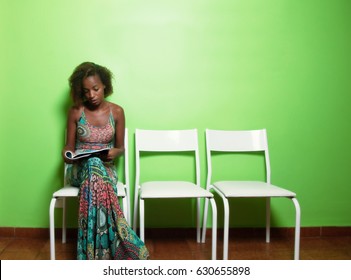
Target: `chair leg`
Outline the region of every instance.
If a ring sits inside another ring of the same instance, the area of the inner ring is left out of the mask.
[[[228,252],[229,234],[229,213],[230,215],[229,207],[229,203],[227,198],[219,191],[217,191],[218,195],[222,198],[224,209],[224,218],[223,237],[223,260],[228,260]]]
[[[122,198],[123,208],[124,215],[128,223],[130,224],[129,217],[129,211],[127,201],[127,196],[125,196]]]
[[[202,234],[202,238],[201,242],[204,243],[205,243],[206,237],[207,223],[208,211],[208,207],[209,199],[207,198],[205,198],[204,212],[203,217]]]
[[[269,243],[270,241],[270,197],[267,197],[266,200],[266,243]]]
[[[294,255],[294,260],[299,260],[300,242],[300,231],[301,215],[301,211],[300,206],[296,198],[292,198],[293,204],[294,202],[296,212],[295,231],[295,236]]]
[[[66,198],[62,198],[62,205],[63,209],[62,220],[62,243],[66,243],[67,230],[66,221]]]
[[[54,213],[56,202],[56,198],[52,198],[50,205],[49,213],[50,225],[50,258],[51,260],[55,260],[55,228]]]
[[[217,242],[217,209],[216,204],[214,198],[210,198],[211,205],[212,211],[212,260],[216,260]],[[207,198],[206,200],[208,200]]]
[[[138,216],[138,208],[139,196],[139,192],[137,188],[135,189],[134,202],[134,210],[133,225],[133,229],[136,233],[137,228]]]
[[[201,231],[200,224],[201,224],[200,217],[200,202],[201,204],[200,198],[195,199],[197,200],[197,218],[196,222],[197,232],[197,243],[200,243],[201,236],[200,235]]]
[[[223,232],[224,230],[223,243],[223,260],[228,260],[228,252],[229,234],[229,206],[228,199],[225,197],[221,195],[223,200],[224,208],[224,225]]]
[[[139,216],[140,226],[140,238],[144,243],[145,241],[145,228],[144,219],[145,221],[144,212],[144,199],[140,199],[139,208],[140,212]]]
[[[126,206],[128,210],[128,223],[132,226],[131,206],[130,201],[130,195],[129,188],[126,188]]]

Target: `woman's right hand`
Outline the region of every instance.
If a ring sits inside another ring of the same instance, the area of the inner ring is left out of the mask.
[[[66,151],[68,151],[68,149],[64,148],[62,152],[62,156],[65,163],[69,164],[73,164],[74,161],[69,159],[65,156]]]

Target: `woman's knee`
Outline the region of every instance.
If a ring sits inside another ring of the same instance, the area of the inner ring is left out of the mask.
[[[90,167],[97,166],[101,166],[103,165],[103,161],[100,158],[96,157],[92,157],[88,159],[87,162],[88,166],[92,166]]]

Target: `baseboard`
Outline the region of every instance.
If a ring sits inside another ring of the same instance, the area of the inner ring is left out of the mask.
[[[0,227],[0,237],[23,238],[49,238],[49,228],[32,228],[10,227]],[[338,236],[351,236],[351,226],[345,227],[330,226],[324,227],[301,227],[301,237],[315,237]],[[188,236],[193,233],[194,235],[197,229],[191,228],[151,228],[146,230],[146,235],[154,237],[174,236],[177,237]],[[265,234],[265,228],[230,228],[230,235],[233,236],[244,237],[249,236],[260,236]],[[271,228],[271,236],[274,237],[278,236],[285,237],[289,237],[294,236],[294,228]],[[67,238],[76,238],[77,234],[77,229],[67,229]],[[61,229],[56,229],[55,232],[57,238],[61,237]],[[221,239],[223,229],[218,229],[218,235]],[[208,236],[211,236],[211,229],[207,229]]]

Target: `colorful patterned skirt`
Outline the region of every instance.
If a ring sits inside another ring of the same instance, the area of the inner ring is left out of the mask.
[[[131,259],[140,259],[144,260],[149,258],[149,253],[144,244],[128,224],[120,207],[117,195],[117,173],[113,163],[104,163],[98,158],[90,158],[78,164],[71,165],[67,173],[69,183],[80,188],[79,199],[78,236],[77,259],[81,260],[86,259],[118,259],[122,260]]]

